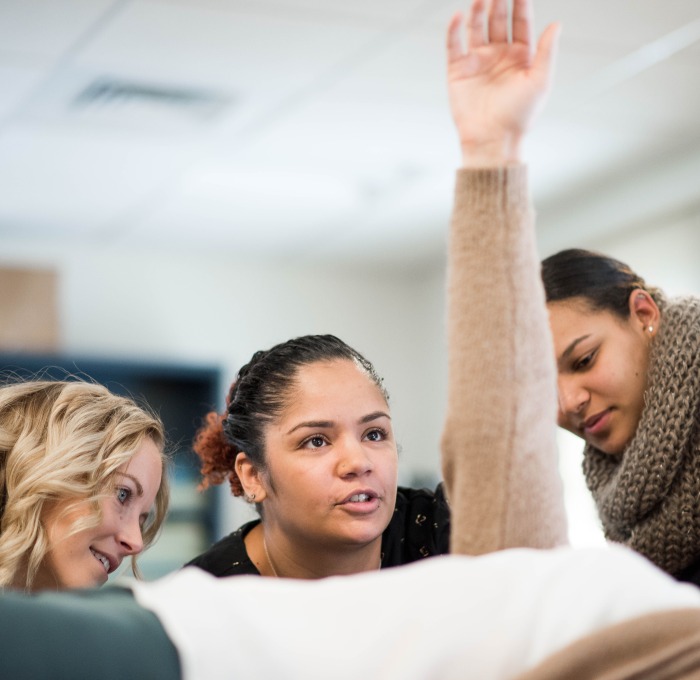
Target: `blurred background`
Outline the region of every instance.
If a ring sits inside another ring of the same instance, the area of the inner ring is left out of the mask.
[[[221,406],[229,382],[254,351],[299,334],[334,332],[373,360],[390,390],[396,431],[402,445],[401,482],[432,485],[439,479],[438,450],[446,381],[444,317],[445,243],[458,150],[448,110],[444,78],[444,34],[449,17],[468,3],[439,0],[0,0],[0,346],[4,370],[34,371],[45,366],[88,375],[148,400],[166,419],[175,455],[176,494],[172,519],[160,544],[143,561],[148,576],[174,568],[249,516],[224,490],[198,496],[189,440],[204,412]],[[700,293],[700,7],[696,0],[536,0],[536,29],[560,19],[564,29],[554,94],[527,147],[542,256],[568,246],[592,247],[619,257],[669,293]],[[580,442],[562,435],[562,472],[566,485],[574,544],[601,541],[595,514],[579,473]]]

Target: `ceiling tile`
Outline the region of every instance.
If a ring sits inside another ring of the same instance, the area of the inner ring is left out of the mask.
[[[113,4],[112,0],[1,0],[0,5],[0,60],[5,60],[10,52],[16,57],[21,56],[35,63],[37,59],[55,59],[60,57],[73,47],[84,36],[85,32],[94,27]]]
[[[0,185],[4,187],[0,195],[0,235],[4,235],[20,225],[23,238],[50,236],[57,233],[62,238],[100,237],[128,222],[129,212],[141,206],[187,158],[187,150],[172,144],[146,144],[141,140],[135,143],[129,139],[110,136],[75,134],[66,131],[54,130],[47,132],[15,127],[0,136]]]
[[[310,82],[333,67],[340,61],[356,54],[368,40],[376,35],[376,29],[333,22],[314,21],[292,16],[273,17],[251,11],[227,11],[192,6],[138,3],[128,5],[80,54],[76,61],[80,66],[115,74],[132,76],[136,79],[195,84],[207,88],[220,88],[232,95],[245,96],[250,91],[298,86]]]
[[[40,68],[32,68],[9,64],[0,62],[0,122],[17,111],[45,77],[45,70]]]
[[[434,5],[444,0],[356,0],[352,3],[345,0],[166,0],[169,4],[194,6],[243,11],[252,9],[256,11],[279,15],[291,14],[352,19],[364,18],[372,20],[402,20],[409,16],[424,13],[426,5]]]
[[[341,175],[309,171],[303,168],[253,167],[246,165],[239,168],[232,166],[221,168],[195,168],[179,181],[162,205],[137,225],[139,238],[154,242],[167,238],[171,245],[192,248],[216,246],[218,250],[264,251],[278,255],[297,250],[308,251],[310,244],[344,219],[357,210],[361,199],[354,184]]]
[[[458,150],[448,109],[444,78],[444,30],[452,12],[469,6],[454,0],[249,0],[2,0],[0,12],[0,239],[22,231],[24,238],[88,239],[186,248],[287,253],[354,253],[367,258],[367,243],[377,253],[434,252],[442,247]],[[537,29],[558,18],[564,25],[556,86],[544,117],[527,142],[533,189],[541,206],[560,204],[580,192],[584,201],[596,180],[636,163],[647,163],[699,138],[700,91],[696,83],[699,46],[689,33],[700,15],[697,0],[629,0],[564,3],[559,0],[536,0]],[[106,77],[165,93],[161,88],[199,88],[224,103],[207,119],[153,102],[131,101],[128,105],[76,108],[72,102],[93,82]],[[675,52],[659,50],[677,39]]]

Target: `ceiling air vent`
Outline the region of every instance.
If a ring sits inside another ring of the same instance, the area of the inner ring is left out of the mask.
[[[113,122],[134,123],[209,123],[215,117],[221,114],[230,103],[231,99],[214,92],[192,87],[173,86],[100,77],[92,82],[75,96],[70,107],[83,116],[109,119]]]

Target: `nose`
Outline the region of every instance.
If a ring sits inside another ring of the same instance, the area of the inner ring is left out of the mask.
[[[354,439],[348,438],[341,448],[338,467],[339,475],[344,478],[364,475],[373,470],[373,462],[361,442]]]
[[[563,378],[560,376],[558,380],[558,424],[564,428],[571,416],[581,416],[590,398],[590,394],[580,382],[570,379]]]
[[[119,542],[127,554],[132,555],[140,554],[144,548],[142,529],[139,519],[135,518],[124,525],[118,537]]]

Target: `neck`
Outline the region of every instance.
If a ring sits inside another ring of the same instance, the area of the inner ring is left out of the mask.
[[[290,541],[285,535],[261,524],[248,533],[245,540],[246,550],[262,575],[291,578],[314,579],[337,575],[345,575],[378,570],[381,566],[381,536],[367,544],[337,547],[333,547],[305,544]]]

